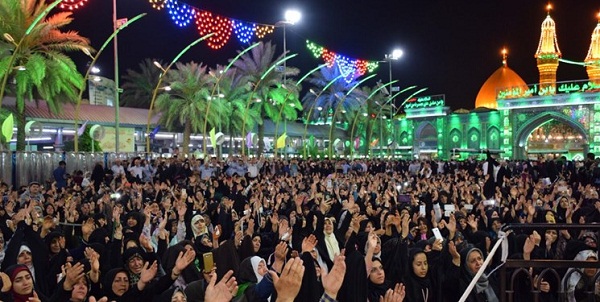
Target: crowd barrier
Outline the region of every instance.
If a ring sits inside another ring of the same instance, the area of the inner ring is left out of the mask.
[[[0,178],[6,183],[15,187],[26,185],[32,181],[37,181],[43,184],[47,181],[53,182],[53,171],[63,159],[67,164],[66,168],[68,174],[78,170],[91,172],[94,166],[98,162],[103,163],[104,167],[110,166],[115,159],[129,159],[138,156],[145,158],[157,158],[160,154],[135,153],[93,152],[50,152],[28,151],[0,151]]]

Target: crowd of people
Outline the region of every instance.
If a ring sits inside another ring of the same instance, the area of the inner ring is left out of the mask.
[[[173,157],[148,160],[141,158],[117,160],[106,166],[98,162],[92,171],[69,171],[67,162],[61,161],[49,180],[43,179],[18,188],[0,184],[3,201],[0,205],[0,300],[7,301],[320,301],[401,302],[458,301],[471,283],[475,284],[466,301],[500,301],[498,268],[506,258],[598,261],[598,235],[595,228],[579,231],[544,226],[532,231],[518,229],[518,224],[591,224],[600,222],[600,201],[597,190],[600,183],[600,163],[591,153],[585,161],[575,162],[560,158],[543,158],[533,161],[503,161],[488,154],[487,159],[456,161],[334,160],[280,160],[231,156],[225,160]],[[537,290],[542,301],[558,301],[563,279],[568,301],[593,301],[600,298],[600,285],[595,268],[557,270],[559,278],[549,273],[538,279],[541,269],[530,269],[531,277],[519,276],[513,302],[531,300],[531,289]],[[504,242],[480,276],[476,277],[498,239]],[[505,232],[502,226],[512,224],[512,230]]]

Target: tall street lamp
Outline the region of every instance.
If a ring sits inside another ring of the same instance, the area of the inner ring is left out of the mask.
[[[286,29],[287,26],[296,24],[301,18],[301,12],[297,10],[287,9],[284,15],[284,20],[276,22],[275,27],[283,27],[283,52],[285,57],[287,52]],[[283,63],[283,72],[284,84],[287,78],[286,74],[286,70],[287,64],[285,60]]]
[[[379,62],[384,62],[388,63],[389,71],[389,82],[392,82],[393,78],[392,73],[392,61],[395,61],[399,59],[403,56],[403,50],[401,49],[394,49],[391,54],[385,54],[384,60]],[[390,96],[395,91],[394,89],[399,87],[390,86]]]
[[[397,48],[393,50],[391,54],[385,54],[384,61],[382,62],[388,62],[389,80],[391,83],[393,79],[392,72],[392,61],[395,61],[399,59],[403,56],[403,50],[398,48]],[[390,116],[390,120],[392,128],[392,137],[395,137],[395,130],[393,116]],[[390,94],[389,92],[390,97],[396,90],[394,89],[397,88],[399,92],[399,87],[394,87],[393,84],[390,88]],[[395,106],[395,100],[392,101],[393,106]],[[380,140],[380,147],[382,142]],[[380,151],[381,153],[381,148]]]

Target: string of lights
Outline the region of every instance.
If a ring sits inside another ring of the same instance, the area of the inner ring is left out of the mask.
[[[179,0],[148,0],[154,9],[161,10],[165,5],[167,8],[172,20],[180,27],[185,27],[191,22],[195,20],[199,34],[203,36],[210,33],[214,33],[214,35],[207,39],[208,46],[215,50],[223,47],[230,39],[232,34],[235,34],[239,42],[246,44],[255,36],[259,39],[263,38],[274,31],[274,25],[262,24],[238,20],[215,14],[211,12],[197,8],[187,4],[179,4]]]
[[[307,40],[307,47],[316,58],[322,58],[330,69],[335,65],[338,67],[346,82],[350,83],[356,78],[363,75],[368,72],[373,72],[378,67],[379,63],[376,61],[370,61],[352,58],[339,54]]]

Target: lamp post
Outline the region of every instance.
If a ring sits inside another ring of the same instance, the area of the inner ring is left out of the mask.
[[[146,15],[145,13],[136,16],[130,20],[129,20],[120,27],[115,30],[105,41],[99,50],[98,50],[93,57],[88,49],[83,50],[85,54],[92,59],[85,74],[84,79],[87,81],[89,78],[90,73],[97,73],[101,71],[94,65],[103,51],[107,46],[111,40],[116,39],[117,34],[124,28],[130,24],[138,20]],[[80,107],[84,90],[85,89],[81,89],[79,93],[75,110],[74,126],[76,130],[74,136],[74,148],[75,152],[78,152],[78,135],[77,131],[78,127]]]
[[[391,82],[393,78],[392,73],[392,61],[396,61],[397,60],[403,56],[403,50],[398,48],[397,48],[393,50],[391,54],[385,54],[384,61],[388,63],[389,79],[390,83]],[[392,137],[395,137],[395,130],[393,116],[390,116],[390,121],[392,128]],[[394,86],[390,86],[390,95],[389,93],[390,97],[394,91]],[[395,105],[395,99],[391,104]],[[380,144],[382,143],[380,140]],[[381,148],[380,151],[381,153]]]
[[[284,20],[276,22],[275,27],[283,27],[283,53],[285,57],[287,51],[286,28],[289,25],[293,25],[297,23],[301,18],[301,12],[297,10],[289,9],[285,11]],[[283,78],[285,83],[287,79],[286,70],[287,66],[287,62],[285,60],[283,63]]]
[[[120,104],[119,97],[120,90],[119,85],[119,72],[118,49],[118,40],[115,34],[113,44],[114,50],[114,71],[115,93],[114,103],[115,111],[115,153],[119,153],[120,115],[119,108]],[[117,16],[117,0],[113,0],[113,20],[112,18],[113,26],[113,33],[117,32],[120,26],[119,27]]]

